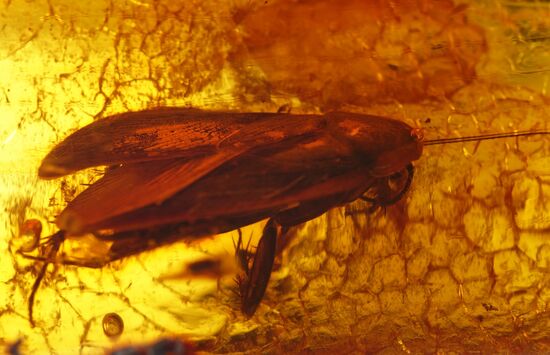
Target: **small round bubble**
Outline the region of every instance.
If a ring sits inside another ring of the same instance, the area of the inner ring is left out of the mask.
[[[42,224],[39,220],[35,219],[29,219],[24,222],[21,226],[20,231],[19,250],[23,252],[29,252],[33,250],[38,246],[42,230]]]
[[[117,337],[121,335],[124,329],[124,323],[122,319],[118,314],[114,313],[109,313],[104,316],[102,321],[103,329],[104,333],[109,337]]]

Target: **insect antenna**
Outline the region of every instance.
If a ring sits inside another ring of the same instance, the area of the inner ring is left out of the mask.
[[[466,142],[487,140],[507,138],[514,137],[521,137],[539,135],[546,135],[550,134],[550,131],[546,130],[532,130],[528,131],[523,131],[509,132],[489,134],[485,134],[473,136],[460,137],[450,138],[444,138],[428,140],[424,140],[423,143],[424,146],[445,144]]]

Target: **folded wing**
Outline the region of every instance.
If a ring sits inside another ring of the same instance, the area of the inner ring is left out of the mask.
[[[39,176],[47,179],[60,177],[88,167],[180,158],[191,159],[214,154],[221,150],[234,148],[240,150],[277,143],[288,139],[315,134],[324,124],[324,117],[314,115],[292,115],[277,113],[247,113],[213,112],[184,108],[162,108],[135,112],[127,112],[99,120],[75,132],[54,148],[44,159],[39,169]]]
[[[116,232],[136,230],[177,223],[187,224],[189,233],[200,233],[207,229],[212,232],[234,229],[240,227],[239,223],[251,223],[296,207],[303,203],[335,197],[334,206],[355,198],[367,188],[372,179],[368,173],[369,167],[336,141],[327,136],[321,136],[315,140],[293,145],[278,151],[267,149],[248,152],[228,161],[192,183],[161,203],[152,204],[114,216],[106,216],[80,226],[82,232],[108,230]],[[70,203],[66,211],[75,211]]]
[[[242,152],[236,150],[227,150],[195,159],[178,159],[156,160],[137,163],[124,164],[109,171],[99,180],[75,198],[58,217],[56,222],[59,228],[74,234],[81,234],[87,226],[92,225],[102,220],[150,205],[159,204],[183,189]]]

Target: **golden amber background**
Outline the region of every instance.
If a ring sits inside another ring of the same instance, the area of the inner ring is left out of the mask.
[[[426,148],[423,157],[417,162],[415,180],[406,198],[383,212],[367,215],[361,202],[331,211],[297,229],[255,317],[245,320],[231,291],[231,277],[222,279],[219,291],[216,282],[162,277],[181,270],[186,262],[206,253],[231,255],[233,232],[191,246],[181,243],[116,262],[100,270],[59,265],[51,266],[37,295],[35,311],[36,328],[29,326],[26,301],[40,265],[15,253],[27,240],[19,234],[24,219],[39,218],[44,226],[43,237],[56,230],[51,222],[64,205],[100,173],[95,169],[54,181],[37,180],[36,169],[48,150],[74,130],[109,114],[158,106],[185,105],[215,110],[274,111],[287,104],[293,112],[353,111],[394,117],[423,128],[428,138],[547,127],[550,56],[550,6],[545,1],[361,1],[357,0],[203,1],[36,1],[8,0],[0,3],[0,200],[4,210],[0,227],[0,341],[7,345],[22,339],[21,353],[101,353],[112,347],[149,342],[164,336],[179,336],[196,340],[199,348],[215,352],[245,351],[330,353],[335,352],[407,353],[464,351],[545,352],[550,350],[549,282],[550,238],[550,162],[547,138],[513,139]],[[64,245],[63,253],[85,256],[107,247],[87,236]],[[102,316],[115,311],[124,321],[124,331],[119,338],[109,338],[103,333]],[[243,234],[257,239],[261,226],[251,226]]]

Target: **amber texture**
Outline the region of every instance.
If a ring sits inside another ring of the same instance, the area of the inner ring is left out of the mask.
[[[458,7],[451,1],[401,1],[391,2],[379,0],[369,1],[354,0],[310,1],[288,1],[279,1],[275,6],[266,6],[247,16],[241,23],[243,37],[248,50],[242,62],[244,68],[251,62],[260,66],[271,88],[270,94],[292,93],[305,103],[319,106],[326,109],[332,109],[351,104],[369,107],[373,101],[387,103],[397,102],[408,103],[452,94],[474,78],[476,65],[485,51],[485,42],[481,29],[466,20],[465,7]]]
[[[240,1],[70,1],[66,0],[32,1],[13,0],[0,3],[0,201],[4,209],[0,223],[0,342],[10,345],[21,339],[20,353],[99,353],[129,344],[149,344],[162,337],[173,336],[194,339],[198,348],[210,351],[350,353],[491,352],[550,352],[550,241],[550,178],[548,138],[539,137],[428,147],[417,164],[412,189],[399,204],[369,215],[367,203],[359,202],[332,211],[294,230],[274,273],[265,299],[252,319],[241,316],[231,275],[220,280],[184,279],[182,269],[209,254],[232,259],[234,232],[190,245],[181,242],[95,269],[58,264],[50,266],[36,297],[34,329],[28,323],[27,298],[42,263],[22,257],[17,251],[34,249],[37,222],[24,223],[33,218],[42,223],[42,238],[56,231],[51,222],[67,203],[102,173],[96,168],[57,180],[43,181],[37,178],[38,165],[50,149],[72,131],[111,113],[170,105],[222,110],[276,111],[283,106],[298,114],[338,109],[393,117],[423,128],[425,137],[431,138],[547,127],[550,57],[550,7],[543,1],[401,1],[318,0]],[[87,236],[65,242],[60,252],[84,258],[108,248],[108,244]],[[116,313],[124,327],[110,333],[106,335],[104,317]],[[256,244],[262,224],[243,229],[243,236]]]

